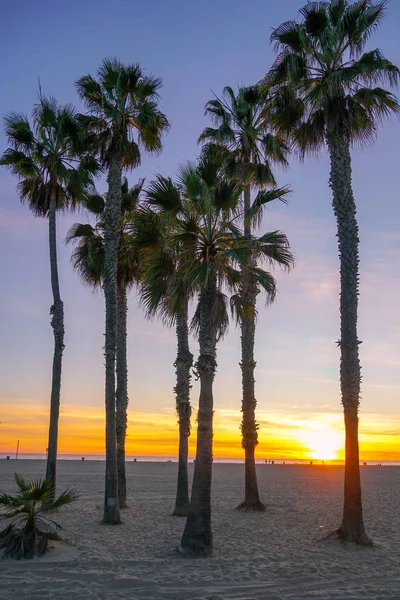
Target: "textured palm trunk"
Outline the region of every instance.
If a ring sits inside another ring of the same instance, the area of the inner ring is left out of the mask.
[[[255,332],[255,310],[258,291],[256,283],[249,278],[248,269],[251,265],[251,258],[249,264],[242,271],[242,294],[245,301],[251,308],[249,314],[245,314],[241,323],[241,361],[240,365],[242,372],[242,422],[241,426],[242,436],[242,446],[245,452],[245,495],[244,502],[237,507],[238,510],[265,511],[265,505],[260,501],[258,487],[255,459],[255,449],[258,443],[258,427],[255,416],[256,403],[255,392],[255,381],[254,372],[256,365],[254,358]],[[244,192],[244,208],[245,212],[244,223],[244,232],[246,236],[251,235],[251,223],[246,213],[250,210],[251,200],[250,186],[247,185]]]
[[[174,389],[176,400],[177,411],[179,422],[179,446],[178,469],[177,488],[175,504],[173,515],[180,516],[187,516],[189,508],[188,467],[188,439],[190,435],[190,422],[191,412],[190,399],[191,377],[190,372],[193,361],[193,356],[190,351],[189,344],[188,315],[188,300],[187,295],[182,301],[181,311],[177,316],[176,328],[177,344],[177,358],[175,363],[176,375],[176,385]]]
[[[127,492],[126,477],[125,454],[125,443],[127,427],[128,389],[127,346],[127,294],[125,280],[120,280],[117,285],[117,334],[116,357],[116,375],[117,379],[116,398],[116,432],[117,454],[118,486],[119,507],[123,508],[127,506]]]
[[[212,554],[211,503],[212,459],[213,415],[213,384],[216,368],[216,347],[217,333],[213,323],[212,315],[216,289],[216,278],[211,276],[207,287],[201,292],[200,303],[199,358],[196,366],[200,381],[200,392],[198,418],[196,458],[189,511],[180,547],[180,551],[185,554],[198,556]]]
[[[105,243],[104,266],[104,288],[106,311],[105,336],[105,401],[106,423],[106,455],[105,494],[103,523],[116,524],[120,523],[118,492],[117,450],[116,439],[116,387],[115,383],[116,363],[115,359],[116,349],[117,319],[117,288],[116,284],[117,268],[117,256],[121,209],[122,159],[114,158],[110,163],[108,178],[108,191],[105,209]]]
[[[53,329],[54,341],[54,349],[52,373],[52,381],[50,405],[50,417],[46,474],[46,478],[50,479],[54,482],[53,491],[53,498],[55,497],[56,475],[57,448],[58,442],[58,429],[60,401],[62,363],[62,358],[64,347],[64,314],[63,303],[60,296],[58,271],[57,256],[56,231],[56,190],[55,183],[52,187],[49,210],[49,241],[51,282],[53,298],[53,304],[50,311],[52,316],[51,325]]]
[[[359,243],[358,226],[356,218],[356,207],[352,189],[351,155],[347,138],[340,132],[329,132],[327,139],[331,162],[330,184],[333,194],[333,207],[337,222],[340,265],[340,306],[341,328],[339,344],[341,352],[340,373],[341,394],[344,411],[345,433],[346,437],[345,452],[344,502],[342,523],[337,533],[342,539],[362,544],[370,543],[365,531],[363,519],[359,459],[358,424],[358,413],[360,394],[361,370],[359,358],[359,343],[357,331],[359,282]]]

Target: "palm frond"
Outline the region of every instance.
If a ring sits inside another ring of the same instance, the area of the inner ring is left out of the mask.
[[[283,48],[289,48],[294,52],[303,52],[304,48],[304,37],[302,33],[302,29],[296,21],[291,20],[283,23],[271,33],[270,41],[275,44],[275,48],[279,51]]]
[[[18,490],[15,496],[0,494],[0,517],[12,521],[0,533],[0,548],[3,552],[0,561],[10,557],[20,559],[43,555],[48,550],[48,540],[53,539],[60,539],[57,532],[62,526],[46,516],[79,498],[79,494],[73,489],[65,490],[59,497],[54,500],[54,482],[50,479],[27,482],[16,473],[15,478]]]
[[[245,301],[242,295],[238,294],[233,294],[230,298],[230,307],[232,316],[235,320],[237,326],[246,318],[252,318],[255,316],[256,312],[255,306]]]
[[[82,239],[82,238],[86,240],[91,238],[95,236],[96,232],[93,226],[89,224],[74,223],[71,227],[67,233],[65,240],[66,243],[69,244],[77,239]]]
[[[271,265],[275,263],[285,269],[289,269],[293,267],[294,263],[294,257],[289,245],[286,235],[279,231],[272,231],[274,232],[269,232],[258,238],[256,242],[258,251]]]
[[[150,205],[162,210],[171,211],[176,213],[182,210],[182,203],[179,189],[173,182],[171,178],[166,178],[161,175],[157,175],[155,180],[151,182],[145,192],[146,194],[146,200]]]
[[[318,152],[323,145],[328,129],[340,132],[351,144],[368,143],[374,139],[377,131],[377,123],[397,110],[397,99],[388,91],[387,101],[373,100],[373,95],[360,90],[383,84],[395,86],[399,83],[400,70],[384,56],[379,49],[365,51],[365,45],[382,21],[386,13],[387,1],[360,0],[351,3],[346,0],[332,0],[324,2],[309,2],[300,12],[301,22],[292,21],[283,24],[272,33],[272,41],[277,43],[278,56],[272,68],[264,79],[261,87],[268,85],[273,94],[272,119],[278,130],[287,133],[302,157]],[[362,100],[363,94],[367,104],[363,105]]]
[[[57,497],[54,501],[49,504],[44,504],[43,510],[47,513],[52,513],[56,511],[70,503],[75,502],[80,498],[80,494],[77,490],[72,488],[68,488]]]
[[[265,300],[267,305],[273,303],[276,297],[277,290],[276,281],[274,277],[268,272],[260,268],[253,267],[249,274],[250,279],[254,281],[262,288],[265,293]]]
[[[4,118],[5,124],[5,133],[9,143],[13,145],[15,149],[24,151],[31,150],[34,142],[34,134],[27,118],[23,113],[11,112]]]

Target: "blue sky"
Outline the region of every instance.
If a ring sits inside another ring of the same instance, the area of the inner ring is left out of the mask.
[[[14,110],[29,113],[35,103],[39,77],[45,93],[79,106],[73,82],[83,74],[95,72],[103,57],[117,57],[126,62],[140,62],[145,70],[163,78],[162,107],[172,124],[161,155],[143,158],[141,167],[128,176],[132,184],[140,177],[151,179],[155,172],[172,175],[179,162],[196,157],[198,135],[207,123],[203,107],[214,91],[219,94],[225,85],[235,86],[257,82],[272,64],[274,53],[269,43],[270,28],[295,17],[302,4],[299,0],[280,2],[251,0],[245,5],[237,0],[207,0],[197,3],[180,0],[137,2],[93,0],[56,3],[45,0],[35,3],[26,0],[6,4],[0,27],[1,75],[0,116]],[[293,159],[289,170],[279,173],[279,182],[293,187],[289,206],[275,206],[265,215],[263,231],[279,228],[287,234],[297,258],[296,270],[289,275],[277,273],[280,291],[274,306],[265,309],[260,301],[257,336],[257,395],[261,417],[290,418],[341,418],[338,378],[338,264],[334,221],[328,184],[329,164],[325,155],[302,164]],[[381,129],[377,144],[353,154],[354,188],[358,209],[361,244],[360,338],[363,367],[362,420],[369,423],[384,422],[389,429],[400,424],[400,323],[398,312],[400,301],[398,166],[399,122],[395,117]],[[8,416],[9,407],[48,406],[53,339],[48,316],[51,299],[48,258],[47,223],[34,218],[26,206],[21,206],[15,190],[16,182],[4,169],[0,171],[0,271],[2,275],[0,303],[0,422],[18,418]],[[69,406],[103,406],[103,299],[82,286],[70,266],[70,252],[62,242],[71,223],[87,218],[82,213],[59,218],[59,256],[61,291],[65,305],[66,339],[63,372],[62,403]],[[133,421],[136,413],[162,414],[173,413],[173,380],[174,332],[144,320],[133,293],[130,299],[129,332],[130,395]],[[240,407],[239,336],[234,326],[220,347],[215,397],[216,409],[231,415]],[[387,20],[371,42],[371,47],[380,47],[389,59],[400,65],[398,37],[400,2],[391,0]],[[7,448],[12,439],[0,437],[0,451]],[[6,139],[0,130],[0,151],[6,148]],[[192,401],[197,404],[195,385]],[[106,189],[103,180],[97,187]]]

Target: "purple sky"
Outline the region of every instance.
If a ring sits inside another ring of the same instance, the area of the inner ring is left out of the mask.
[[[206,124],[203,107],[213,91],[219,94],[225,85],[235,86],[257,82],[271,65],[274,54],[268,38],[272,27],[295,17],[302,4],[299,0],[272,1],[205,0],[199,4],[182,0],[115,1],[93,0],[56,3],[45,0],[34,2],[17,0],[3,5],[0,41],[2,92],[0,96],[0,116],[13,110],[31,113],[39,80],[45,93],[79,106],[73,83],[81,75],[95,72],[103,57],[117,57],[126,62],[140,62],[144,69],[164,79],[161,104],[172,125],[160,157],[143,157],[142,166],[128,177],[132,184],[140,177],[151,179],[154,173],[173,174],[179,162],[196,157],[196,139]],[[297,258],[296,270],[288,276],[277,273],[280,292],[274,306],[265,310],[260,301],[257,337],[257,394],[260,414],[309,419],[341,414],[338,380],[338,264],[334,222],[328,185],[329,167],[326,155],[302,164],[293,159],[289,170],[278,175],[280,184],[290,184],[294,190],[288,207],[273,206],[264,220],[263,230],[281,229],[288,235]],[[363,370],[362,417],[374,423],[379,413],[387,427],[400,425],[400,362],[400,278],[398,177],[400,126],[395,117],[381,129],[376,145],[353,154],[354,186],[360,227],[361,255],[360,339]],[[0,172],[0,262],[1,284],[0,309],[0,421],[7,419],[7,407],[22,402],[48,406],[53,339],[48,316],[51,297],[48,259],[47,223],[34,218],[26,206],[21,206],[15,190],[16,182],[3,168]],[[65,305],[66,335],[62,396],[63,404],[86,406],[103,404],[103,299],[80,284],[70,265],[71,249],[62,244],[67,230],[74,221],[85,221],[85,214],[59,217],[59,256],[61,291]],[[173,369],[171,364],[175,351],[174,332],[144,320],[132,293],[130,301],[129,334],[130,399],[134,411],[156,413],[173,410]],[[239,336],[234,326],[220,347],[215,399],[217,410],[236,411],[240,405]],[[387,20],[369,45],[380,48],[390,60],[400,65],[399,32],[400,2],[391,0]],[[7,146],[0,129],[0,152]],[[97,187],[105,190],[104,180]],[[195,386],[193,398],[197,405]]]

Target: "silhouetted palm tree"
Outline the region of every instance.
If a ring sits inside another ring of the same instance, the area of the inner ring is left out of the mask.
[[[139,257],[130,240],[128,226],[138,205],[139,197],[143,184],[143,180],[137,185],[129,189],[128,182],[124,179],[121,190],[121,218],[117,258],[117,330],[116,353],[116,431],[119,508],[127,507],[126,469],[125,464],[125,442],[127,427],[128,387],[127,340],[127,292],[139,280]],[[96,225],[77,223],[71,227],[66,239],[67,243],[73,242],[77,245],[72,256],[73,265],[80,275],[83,281],[93,287],[103,287],[104,275],[104,216],[106,196],[90,195],[83,204],[96,218]]]
[[[35,216],[47,218],[49,223],[49,243],[51,278],[53,301],[50,311],[54,338],[54,348],[50,405],[50,418],[46,478],[54,482],[53,493],[55,493],[58,434],[62,364],[62,358],[64,347],[64,308],[60,293],[57,257],[56,230],[56,212],[73,208],[93,185],[93,176],[100,170],[96,160],[87,153],[80,136],[80,127],[76,117],[74,108],[70,105],[61,106],[54,98],[47,98],[40,95],[39,102],[34,108],[32,126],[25,114],[13,113],[5,117],[5,130],[10,146],[1,157],[0,164],[5,165],[20,180],[17,189],[21,200],[27,203]]]
[[[179,268],[179,249],[169,243],[169,236],[180,224],[180,216],[176,212],[176,206],[181,193],[180,189],[171,179],[158,175],[148,188],[146,196],[149,205],[163,210],[163,214],[153,219],[153,227],[159,227],[159,232],[153,231],[153,240],[158,239],[157,243],[153,243],[152,251],[147,253],[143,264],[141,286],[141,298],[148,316],[159,315],[167,326],[175,326],[177,341],[177,354],[175,363],[176,383],[174,389],[179,427],[179,443],[177,488],[173,516],[187,516],[189,508],[188,455],[188,441],[191,430],[191,407],[190,403],[191,373],[193,358],[189,344],[189,301],[192,294],[189,283],[181,274]]]
[[[207,103],[205,111],[212,119],[217,128],[205,128],[198,141],[206,142],[205,151],[215,152],[220,151],[228,176],[238,179],[244,187],[243,198],[243,224],[245,236],[250,236],[254,225],[260,223],[265,205],[275,199],[285,201],[289,188],[278,188],[270,164],[287,165],[288,148],[281,136],[275,135],[269,117],[269,109],[268,96],[258,86],[240,88],[236,95],[231,87],[224,87],[222,98],[215,98]],[[244,301],[253,308],[244,315],[241,321],[241,362],[243,395],[242,396],[242,445],[245,451],[245,499],[237,508],[243,510],[265,511],[264,503],[260,502],[255,463],[255,449],[258,443],[258,426],[255,415],[256,404],[254,371],[256,366],[254,354],[256,323],[256,300],[261,288],[255,280],[249,277],[247,269],[256,266],[254,257],[250,256],[248,264],[242,267],[241,293]],[[256,201],[252,203],[251,196],[252,187],[263,191],[257,195]]]
[[[180,547],[184,554],[204,555],[212,552],[211,499],[213,409],[213,384],[217,363],[217,343],[229,325],[228,308],[229,303],[239,320],[245,310],[251,310],[240,295],[241,267],[246,264],[251,253],[263,254],[268,261],[285,263],[292,260],[286,237],[277,231],[258,238],[244,236],[235,223],[241,216],[238,207],[243,188],[238,182],[225,179],[221,173],[220,163],[203,156],[198,165],[189,165],[181,168],[177,182],[181,194],[170,195],[166,198],[158,198],[157,205],[162,210],[161,214],[148,209],[137,213],[135,241],[142,248],[150,248],[158,242],[157,232],[159,228],[153,223],[173,211],[178,218],[175,227],[169,232],[168,242],[179,254],[179,266],[177,271],[189,284],[191,290],[197,291],[200,299],[191,325],[199,340],[199,357],[195,366],[200,382],[196,459],[189,512]],[[249,269],[249,276],[254,277],[272,297],[275,293],[275,280],[270,274],[258,268]],[[232,294],[229,300],[224,290]]]
[[[275,92],[275,119],[280,129],[290,133],[301,154],[314,153],[327,144],[331,163],[330,184],[333,195],[333,208],[337,223],[340,264],[340,300],[341,332],[338,344],[341,352],[340,380],[346,435],[344,497],[343,519],[338,533],[343,539],[362,544],[369,544],[363,521],[359,462],[358,419],[361,380],[357,328],[359,284],[359,232],[356,216],[356,206],[352,187],[351,146],[373,141],[382,120],[394,112],[400,112],[396,97],[379,85],[386,83],[395,84],[399,78],[399,70],[376,49],[364,52],[366,44],[383,19],[386,7],[386,1],[374,3],[368,0],[351,3],[346,0],[332,0],[328,2],[310,2],[300,11],[301,22],[291,21],[284,23],[272,33],[271,40],[276,43],[279,55],[265,82]]]
[[[140,164],[140,149],[150,152],[158,152],[162,149],[161,139],[163,134],[168,128],[168,122],[164,114],[159,110],[158,103],[161,79],[150,76],[144,76],[139,64],[125,65],[116,59],[104,60],[97,73],[97,78],[87,75],[79,79],[76,84],[79,95],[93,114],[80,117],[87,130],[89,139],[98,150],[103,163],[108,167],[108,189],[104,220],[105,242],[104,287],[106,310],[105,345],[106,381],[105,399],[106,409],[106,472],[104,514],[103,521],[111,524],[119,522],[116,432],[115,399],[116,390],[115,381],[115,354],[117,330],[117,271],[116,258],[118,246],[121,209],[121,194],[122,174],[125,169],[132,169]]]

